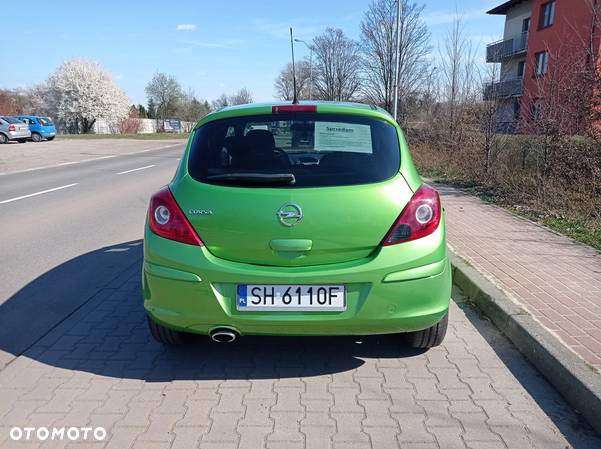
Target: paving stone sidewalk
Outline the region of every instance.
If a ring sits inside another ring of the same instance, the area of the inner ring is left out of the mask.
[[[245,338],[232,345],[217,345],[201,339],[182,349],[165,348],[153,341],[147,331],[140,293],[138,262],[0,372],[0,448],[207,449],[313,448],[528,449],[601,448],[600,440],[549,385],[496,329],[454,295],[449,332],[442,346],[426,352],[411,350],[400,344],[397,336],[362,338]],[[11,441],[10,429],[14,427],[104,427],[108,432],[105,441]]]
[[[455,252],[507,293],[510,298],[523,305],[535,318],[588,363],[601,371],[601,253],[590,247],[578,243],[495,206],[487,204],[477,198],[450,187],[438,185],[446,213],[449,244]]]

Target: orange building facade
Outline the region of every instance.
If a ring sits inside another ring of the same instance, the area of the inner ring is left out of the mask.
[[[487,46],[487,63],[500,63],[500,78],[484,87],[484,98],[488,100],[494,99],[498,102],[497,119],[498,132],[517,132],[521,124],[535,112],[537,100],[545,95],[541,90],[547,76],[554,71],[568,71],[570,67],[581,63],[590,62],[591,57],[598,59],[600,46],[599,36],[601,17],[597,17],[601,0],[510,0],[492,9],[487,14],[506,15],[503,39]]]

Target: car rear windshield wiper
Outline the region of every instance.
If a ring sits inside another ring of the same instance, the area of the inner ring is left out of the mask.
[[[273,174],[253,173],[226,173],[228,174],[211,175],[207,176],[206,180],[217,182],[235,183],[271,185],[290,185],[295,184],[296,180],[294,174],[290,173]]]

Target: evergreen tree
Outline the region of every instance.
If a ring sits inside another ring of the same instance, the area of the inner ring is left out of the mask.
[[[151,97],[148,102],[147,117],[151,119],[155,119],[156,117],[156,106],[154,101]]]
[[[148,114],[146,108],[141,104],[140,104],[137,106],[139,118],[148,118]]]

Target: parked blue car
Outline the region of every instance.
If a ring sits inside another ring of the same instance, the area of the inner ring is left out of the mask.
[[[15,118],[23,121],[28,124],[31,132],[31,140],[34,142],[39,142],[45,139],[49,141],[53,140],[56,135],[56,130],[55,126],[50,118],[46,117],[28,116],[16,116]]]

